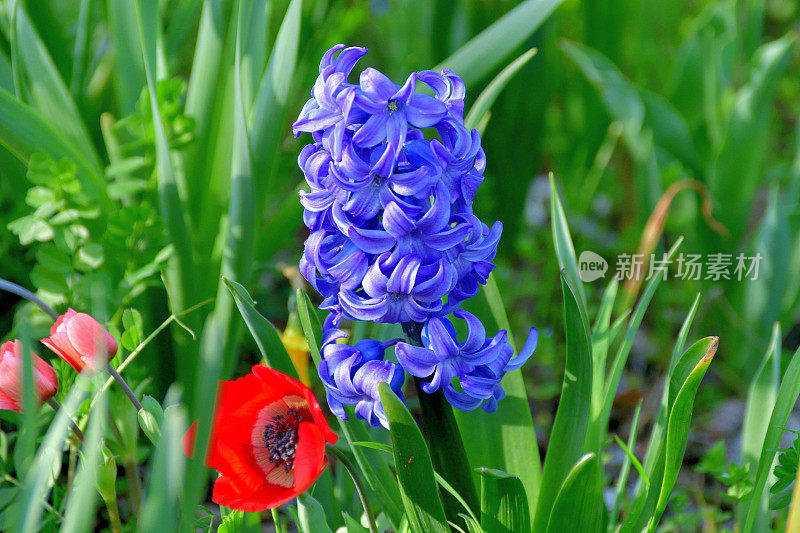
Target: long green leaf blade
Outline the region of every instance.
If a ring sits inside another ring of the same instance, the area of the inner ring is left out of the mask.
[[[577,290],[571,286],[566,273],[562,271],[562,289],[564,301],[564,317],[566,337],[566,360],[561,394],[548,447],[552,451],[545,456],[541,488],[536,506],[534,525],[534,532],[542,532],[547,530],[557,492],[572,468],[580,458],[583,450],[588,414],[591,408],[592,358],[588,326],[580,308]]]
[[[478,82],[500,64],[511,53],[524,43],[541,25],[560,4],[562,0],[526,0],[468,42],[434,69],[448,68],[460,75],[468,87]]]
[[[600,464],[595,454],[589,453],[581,458],[570,471],[563,483],[554,502],[547,529],[548,533],[574,532],[589,533],[599,533],[606,530],[607,513],[602,496],[602,484]]]
[[[224,278],[224,282],[234,299],[241,315],[254,338],[261,354],[266,361],[267,365],[293,377],[299,379],[297,372],[275,326],[255,309],[255,303],[245,288],[234,281]]]
[[[670,385],[671,392],[680,382],[680,387],[675,396],[675,401],[670,412],[666,435],[664,472],[655,511],[651,517],[649,530],[653,531],[658,523],[668,502],[682,464],[687,442],[695,395],[704,376],[717,350],[719,339],[715,337],[709,337],[694,344],[681,359],[676,367],[676,377]],[[699,354],[700,359],[682,381],[683,372],[680,365],[685,364],[689,365],[695,362]]]
[[[487,533],[503,533],[509,531],[530,531],[531,527],[529,510],[525,488],[517,477],[495,469],[479,468],[478,472],[481,477],[481,527]]]
[[[766,486],[768,476],[783,433],[790,414],[800,395],[800,349],[793,356],[784,374],[770,418],[758,463],[755,480],[745,521],[741,526],[742,533],[751,533],[759,511],[759,504]]]
[[[389,421],[393,452],[403,502],[411,531],[415,533],[445,533],[449,531],[445,517],[445,513],[438,492],[431,460],[426,443],[413,418],[405,406],[386,383],[380,383],[379,388],[380,396]]]

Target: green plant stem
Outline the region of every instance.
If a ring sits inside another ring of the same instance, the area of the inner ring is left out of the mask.
[[[109,516],[109,520],[111,524],[111,528],[113,533],[122,533],[122,526],[120,518],[119,510],[116,498],[106,501],[106,507],[108,511]]]
[[[84,437],[82,432],[77,425],[69,415],[68,420],[70,427],[75,435],[79,440],[83,441]],[[61,405],[53,398],[49,398],[46,402],[50,407],[57,411],[62,409]]]
[[[422,422],[421,427],[429,446],[434,469],[442,475],[457,491],[476,514],[480,508],[476,489],[472,478],[472,474],[463,443],[452,409],[441,389],[429,394],[422,390],[422,379],[414,378],[420,404]],[[455,523],[459,520],[459,515],[462,511],[462,506],[449,492],[440,490],[442,500],[448,520]],[[422,324],[410,322],[403,324],[403,330],[409,343],[418,346],[422,345],[420,339]]]
[[[276,533],[285,533],[282,521],[280,517],[277,509],[271,509],[271,512]]]
[[[58,510],[51,506],[49,502],[43,498],[42,502],[45,508],[48,512],[52,513],[58,517],[62,522],[64,519],[64,515],[58,511]],[[5,474],[4,479],[13,485],[19,488],[22,488],[22,484],[15,478],[9,474]]]
[[[43,311],[50,316],[54,321],[60,316],[49,306],[34,294],[30,291],[16,284],[1,278],[0,279],[0,289],[17,295],[35,304]]]
[[[136,396],[127,383],[124,379],[109,362],[107,365],[107,370],[111,376],[115,379],[128,397],[137,410],[138,411],[143,409],[142,405]]]
[[[345,454],[340,450],[331,445],[327,445],[327,452],[336,457],[339,462],[348,472],[352,479],[368,520],[370,533],[378,533],[374,515],[368,500],[364,489],[364,485],[356,468]]]

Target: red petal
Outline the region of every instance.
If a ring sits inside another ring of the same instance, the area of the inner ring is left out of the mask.
[[[66,320],[72,318],[76,313],[72,308],[68,308],[67,312],[57,317],[55,323],[51,326],[50,331],[51,336],[56,334],[60,325]]]
[[[226,477],[220,475],[215,482],[213,490],[212,499],[215,503],[237,510],[248,512],[258,512],[276,508],[292,499],[296,496],[293,490],[273,485],[266,485],[262,491],[243,494],[238,493]]]
[[[321,475],[327,465],[327,459],[325,455],[325,439],[322,432],[315,424],[304,422],[299,425],[298,432],[298,441],[294,463],[294,486],[295,494],[300,494],[306,491]]]
[[[20,407],[19,403],[12,398],[1,391],[0,392],[0,410],[11,410],[20,413]]]
[[[338,435],[331,430],[326,418],[316,398],[311,390],[308,388],[304,397],[309,406],[314,422],[322,433],[325,440],[331,444],[335,444],[338,439]]]
[[[85,365],[79,354],[71,347],[65,333],[52,333],[50,338],[41,339],[41,342],[61,358],[71,365],[77,372],[81,372]]]
[[[195,421],[187,431],[182,440],[182,445],[184,453],[189,457],[193,457],[196,443],[197,421]],[[212,430],[212,437],[210,440],[209,447],[206,453],[205,465],[211,468],[217,469],[220,462],[219,454],[216,445],[216,441],[213,434],[213,427]]]
[[[276,400],[282,396],[281,391],[272,390],[265,388],[263,383],[256,375],[248,374],[235,380],[220,382],[217,403],[217,417],[221,419],[227,416],[255,416],[264,406]]]
[[[113,355],[109,350],[113,347],[116,352],[116,342],[110,343],[108,339],[110,335],[107,331],[97,320],[85,313],[77,313],[65,322],[67,336],[72,347],[79,353],[85,361],[93,366],[106,363]]]
[[[256,463],[252,445],[245,445],[224,441],[217,441],[217,448],[219,455],[219,464],[215,467],[221,475],[225,476],[239,493],[249,493],[259,491],[267,484],[265,471]]]

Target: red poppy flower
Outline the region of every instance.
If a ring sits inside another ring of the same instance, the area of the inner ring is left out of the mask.
[[[22,401],[22,364],[23,348],[19,340],[4,342],[0,347],[0,409],[9,410],[20,412]],[[58,389],[58,380],[55,371],[49,364],[32,352],[30,352],[33,359],[33,372],[35,392],[36,396],[43,402],[54,396]]]
[[[79,373],[87,365],[95,369],[101,367],[117,353],[117,343],[113,336],[95,319],[86,313],[79,313],[70,308],[67,312],[60,316],[50,329],[50,337],[40,341],[72,366]]]
[[[257,364],[250,374],[236,380],[220,382],[206,461],[208,466],[217,470],[220,475],[215,482],[212,499],[220,505],[247,512],[257,512],[278,507],[304,492],[317,480],[327,465],[325,442],[335,443],[338,437],[330,428],[312,391],[300,382],[276,370]],[[190,457],[193,452],[197,421],[184,436],[184,451]]]

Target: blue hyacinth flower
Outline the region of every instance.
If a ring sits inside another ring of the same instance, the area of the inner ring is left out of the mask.
[[[402,390],[405,374],[400,366],[384,359],[384,351],[398,340],[383,343],[368,338],[353,345],[338,343],[339,339],[346,337],[346,333],[333,325],[335,321],[328,319],[326,323],[318,373],[326,388],[328,404],[334,414],[343,419],[347,419],[346,406],[353,406],[357,417],[362,419],[374,427],[382,426],[388,429],[389,425],[379,394],[378,385],[384,381],[402,399]]]
[[[483,404],[484,411],[491,412],[496,409],[497,402],[505,396],[501,381],[506,372],[520,368],[534,352],[538,338],[538,332],[533,327],[523,348],[515,358],[512,347],[508,344],[506,330],[502,330],[493,337],[487,338],[484,326],[478,318],[462,309],[454,312],[455,316],[465,321],[468,331],[467,339],[459,343],[453,323],[446,317],[430,319],[423,328],[421,338],[423,346],[416,346],[403,342],[397,344],[395,351],[398,361],[407,372],[416,377],[428,379],[420,386],[425,393],[432,393],[441,388],[449,403],[460,410],[472,410]]]

